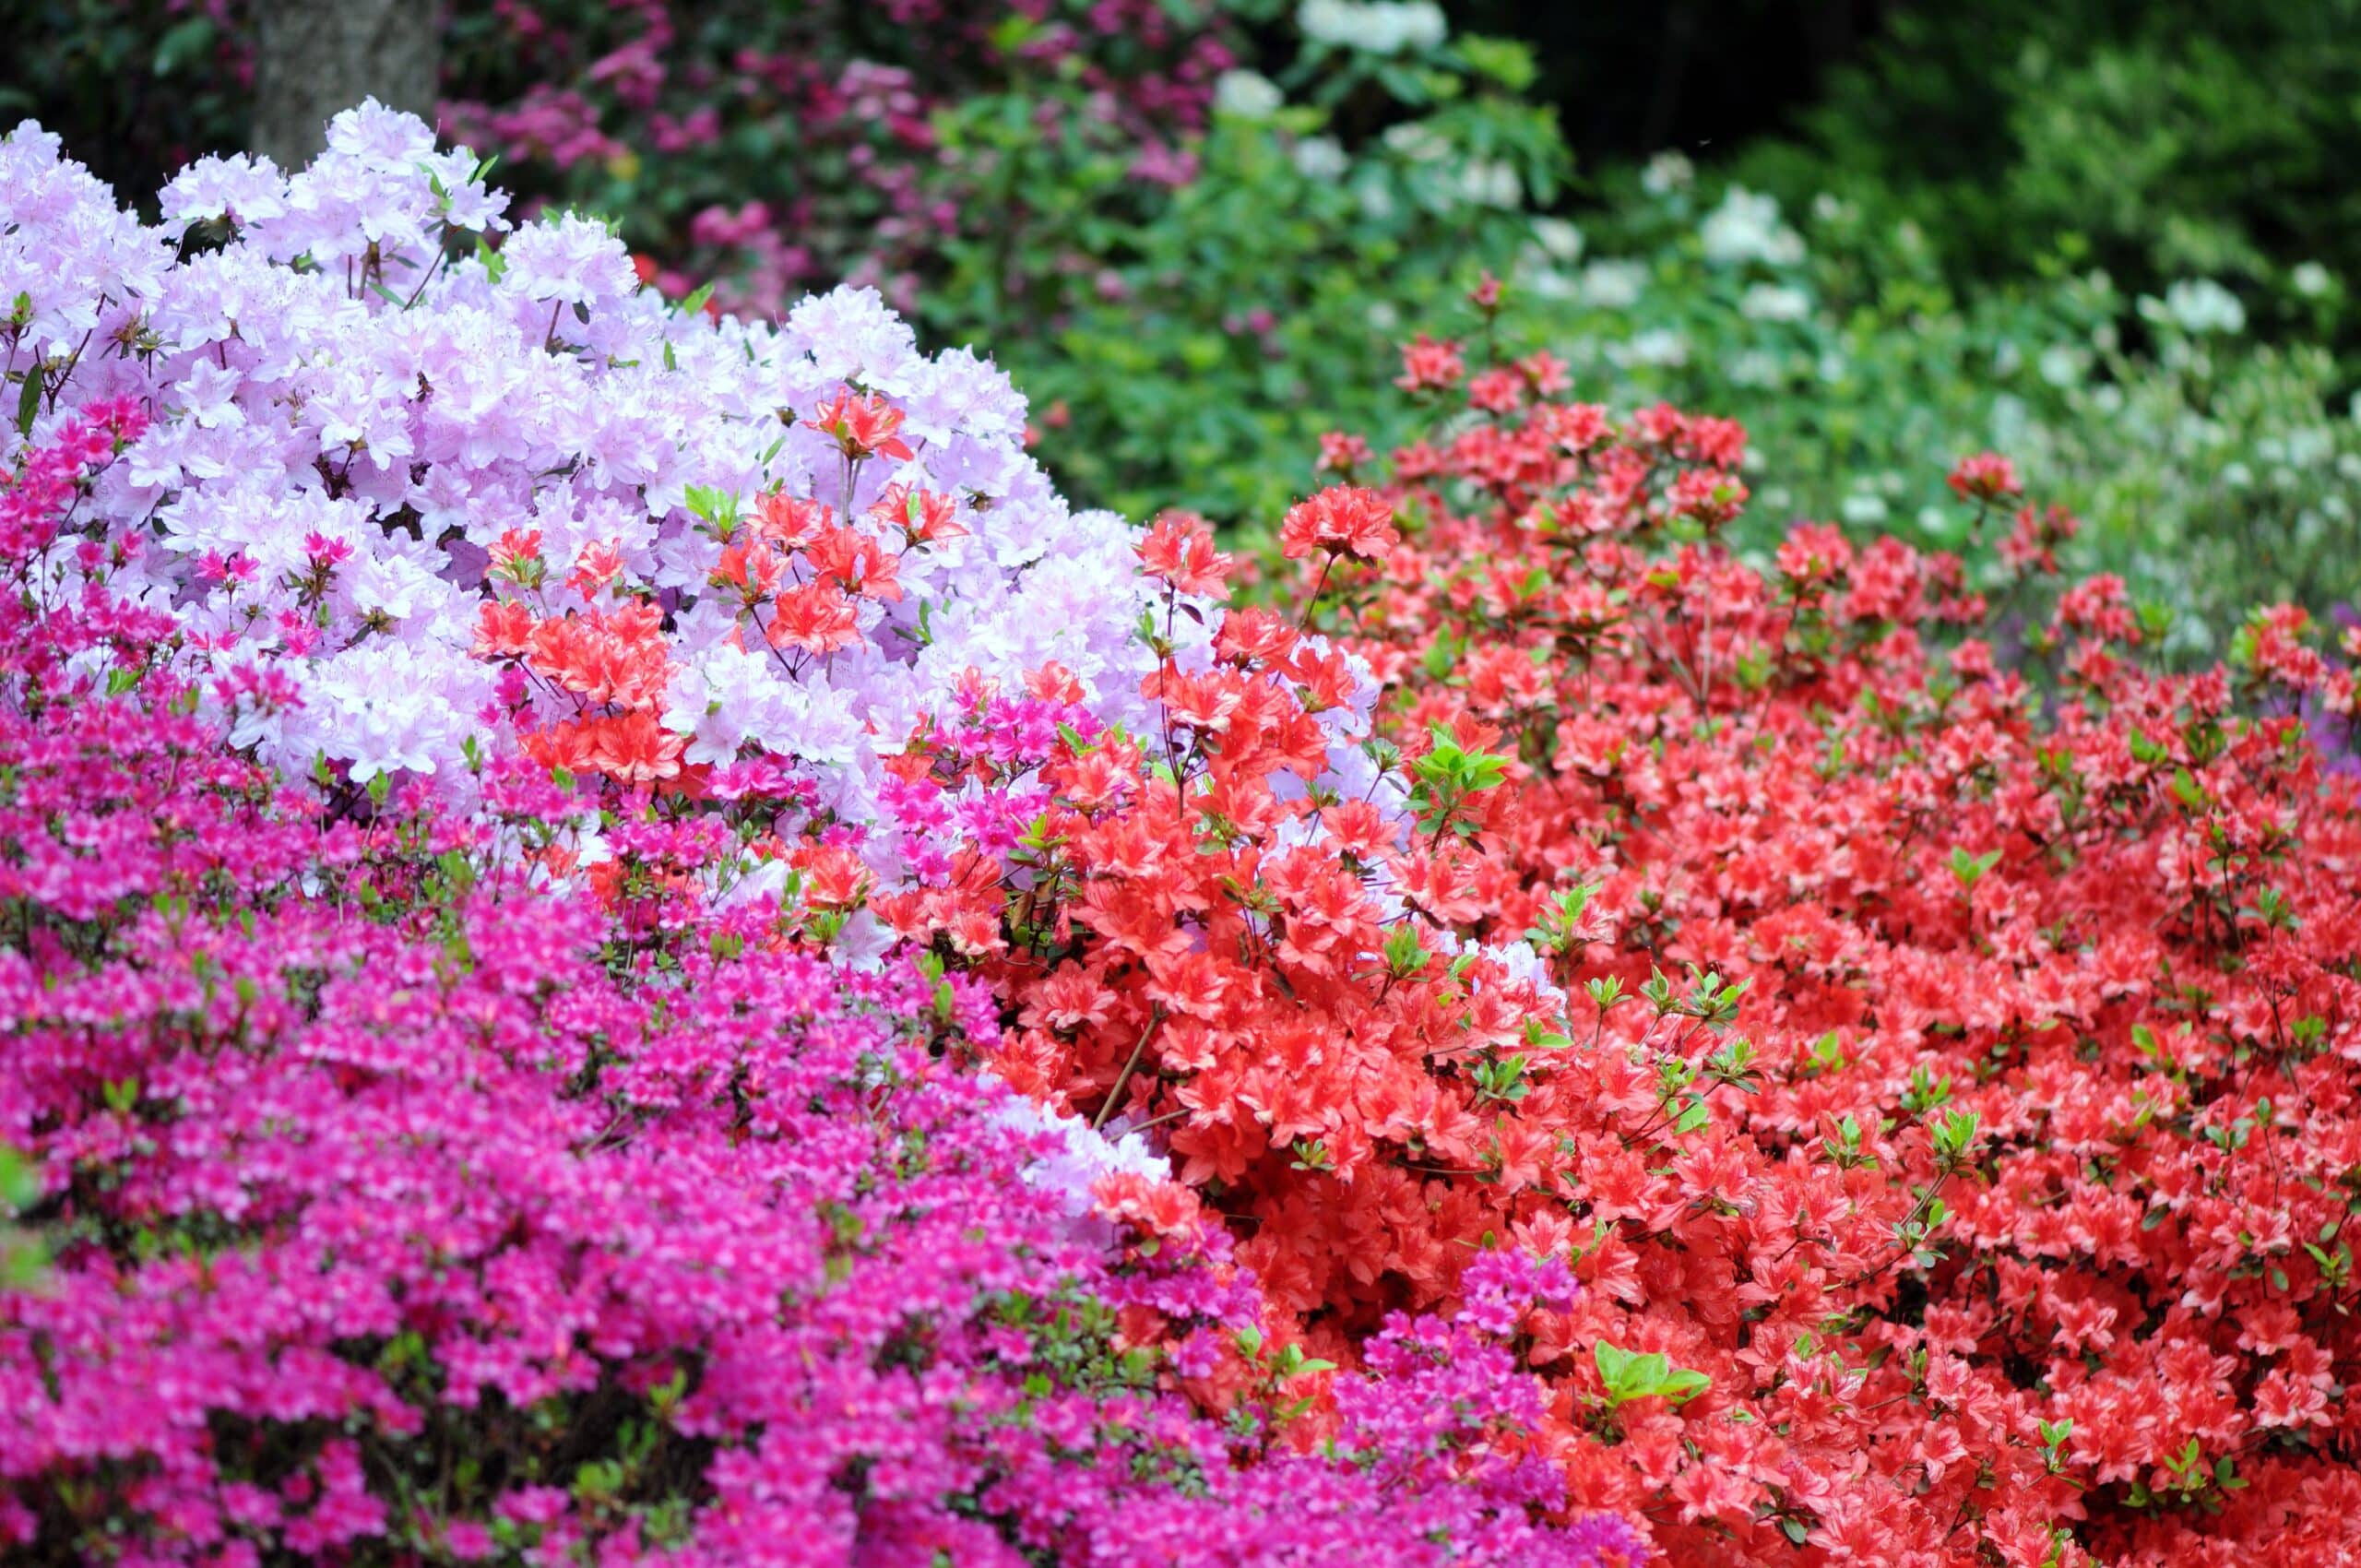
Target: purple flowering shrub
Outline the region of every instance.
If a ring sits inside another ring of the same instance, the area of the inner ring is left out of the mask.
[[[284,686],[237,705],[231,738],[285,773],[350,793],[398,774],[465,802],[481,758],[518,748],[584,776],[698,790],[750,755],[793,760],[765,791],[855,830],[879,821],[892,761],[966,683],[1009,684],[1052,665],[1096,723],[1138,719],[1148,659],[1132,631],[1149,600],[1132,566],[1132,533],[1110,514],[1071,511],[1023,450],[1024,402],[991,365],[958,350],[928,358],[872,292],[848,290],[801,302],[777,327],[685,313],[639,287],[623,246],[598,224],[569,215],[513,226],[469,154],[438,151],[422,123],[368,105],[338,117],[326,155],[292,178],[243,157],[202,160],[164,188],[161,223],[146,226],[30,125],[0,140],[0,361],[15,421],[0,436],[0,460],[50,436],[76,406],[105,398],[137,401],[151,423],[83,503],[86,521],[113,540],[151,540],[113,579],[128,601],[172,608],[193,672],[266,666]],[[892,879],[891,834],[869,839],[870,873]]]
[[[1547,1524],[1564,1481],[1525,1441],[1542,1397],[1511,1349],[1528,1307],[1572,1289],[1562,1271],[1503,1257],[1474,1265],[1460,1318],[1396,1322],[1336,1388],[1339,1439],[1319,1456],[1293,1451],[1278,1372],[1213,1420],[1179,1391],[1206,1336],[1259,1338],[1253,1287],[1203,1218],[1143,1229],[1091,1195],[1149,1183],[1139,1160],[952,1064],[952,1039],[992,1028],[989,998],[921,957],[855,970],[798,944],[771,897],[713,902],[694,878],[625,897],[548,877],[519,844],[564,835],[577,802],[519,758],[485,765],[465,810],[433,790],[352,811],[279,778],[237,734],[254,710],[296,708],[288,660],[238,661],[197,598],[184,618],[155,596],[148,532],[114,527],[106,504],[156,434],[131,398],[41,414],[42,438],[0,468],[0,893],[1,1136],[37,1173],[26,1225],[50,1259],[34,1285],[0,1289],[0,1534],[11,1561],[244,1565],[280,1561],[754,1563],[1609,1563],[1643,1554],[1620,1520]],[[676,863],[736,849],[685,834],[666,841]]]

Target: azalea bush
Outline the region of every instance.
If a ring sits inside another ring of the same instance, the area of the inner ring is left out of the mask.
[[[1240,1253],[1322,1356],[1342,1357],[1383,1313],[1451,1298],[1463,1262],[1502,1241],[1572,1256],[1588,1290],[1575,1311],[1526,1323],[1584,1500],[1642,1512],[1676,1561],[1755,1561],[1786,1550],[1859,1561],[2236,1561],[2267,1543],[2284,1561],[2336,1561],[2357,1488],[2341,1393],[2355,1357],[2349,1261],[2361,921],[2349,886],[2361,795],[2323,773],[2297,707],[2354,721],[2354,672],[2324,662],[2302,611],[2256,612],[2225,669],[2177,679],[2142,667],[2147,638],[2115,577],[2052,587],[2054,554],[2074,520],[2024,500],[2007,459],[1960,464],[1952,482],[2015,575],[2003,599],[1974,593],[1958,562],[1803,528],[1757,573],[1716,544],[1746,501],[1738,427],[1656,406],[1623,418],[1570,400],[1551,361],[1469,366],[1453,345],[1421,341],[1402,377],[1439,407],[1441,428],[1382,465],[1343,436],[1326,453],[1352,480],[1291,509],[1279,539],[1302,569],[1274,610],[1231,610],[1210,667],[1173,656],[1157,677],[1165,722],[1133,744],[1156,785],[1129,811],[1078,795],[1040,831],[1061,893],[1049,920],[1035,880],[988,971],[1021,1002],[995,1070],[1056,1102],[1165,1127],[1180,1170],[1249,1224]],[[1317,741],[1317,716],[1351,701],[1360,668],[1386,685],[1363,779],[1343,779]],[[1145,552],[1174,591],[1222,569],[1200,529],[1169,521]],[[2032,621],[2041,687],[1994,661],[2003,604]]]
[[[1019,447],[1024,407],[997,371],[964,351],[926,359],[871,291],[808,299],[778,327],[710,321],[640,289],[621,243],[574,216],[511,229],[470,155],[436,152],[422,124],[373,108],[341,117],[322,160],[292,179],[242,157],[196,163],[162,194],[163,222],[144,227],[42,133],[21,129],[0,144],[11,221],[0,245],[0,289],[17,306],[1,327],[20,443],[96,397],[139,398],[155,422],[91,497],[93,517],[150,541],[118,579],[119,591],[176,610],[198,661],[227,670],[267,656],[281,684],[239,696],[228,722],[261,759],[330,791],[382,790],[395,773],[465,798],[472,763],[518,741],[543,763],[626,785],[682,779],[855,825],[874,820],[894,782],[887,762],[918,724],[978,679],[1012,682],[1051,664],[1104,720],[1145,713],[1131,624],[1147,600],[1114,518],[1070,510]],[[750,739],[776,764],[732,771]]]
[[[2008,576],[1987,595],[1959,560],[1804,528],[1759,572],[1720,546],[1745,502],[1743,431],[1727,421],[1572,402],[1558,362],[1487,362],[1430,339],[1406,352],[1402,375],[1435,424],[1385,461],[1342,435],[1323,455],[1347,480],[1290,510],[1278,539],[1301,573],[1219,622],[1211,664],[1175,647],[1156,677],[1157,729],[1078,748],[1024,880],[889,899],[889,919],[915,939],[1005,911],[980,965],[1015,1009],[993,1068],[1054,1104],[1164,1131],[1180,1173],[1243,1223],[1240,1254],[1317,1355],[1342,1360],[1386,1313],[1451,1300],[1465,1261],[1503,1241],[1576,1260],[1582,1302],[1526,1322],[1578,1495],[1648,1516],[1674,1560],[2109,1562],[2334,1561],[2353,1549],[2351,1216],[2361,1019],[2361,917],[2350,892],[2361,791],[2324,771],[2301,714],[2319,712],[2351,742],[2358,635],[2331,666],[2300,609],[2255,612],[2222,669],[2166,676],[2118,578],[2057,579],[2072,517],[2027,499],[2012,463],[1987,455],[1955,468],[1950,485]],[[1200,523],[1167,518],[1141,552],[1177,605],[1230,569]],[[1348,766],[1326,734],[1380,681],[1374,733]],[[1151,779],[1135,800],[1109,801],[1094,781],[1105,767]],[[2035,671],[2004,669],[1994,641],[2021,636]]]
[[[1024,400],[972,354],[928,355],[874,294],[847,290],[754,326],[667,303],[603,226],[569,215],[515,220],[476,159],[370,105],[339,117],[313,169],[201,160],[139,220],[34,126],[0,141],[0,339],[11,421],[0,435],[0,917],[9,921],[0,1141],[15,1149],[0,1299],[0,1530],[36,1558],[242,1562],[384,1554],[439,1560],[1533,1563],[2342,1562],[2359,1549],[2350,1216],[2361,1203],[2361,786],[2351,770],[2361,636],[2264,604],[2196,671],[2118,576],[2068,574],[2082,525],[1996,451],[1946,467],[1960,554],[1812,525],[1749,536],[1750,434],[1730,418],[1584,400],[1567,359],[1513,340],[1514,285],[1478,284],[1473,332],[1414,335],[1369,397],[1398,436],[1324,432],[1260,563],[1184,512],[1140,527],[1069,506],[1023,450]],[[1758,207],[1711,232],[1779,236]]]

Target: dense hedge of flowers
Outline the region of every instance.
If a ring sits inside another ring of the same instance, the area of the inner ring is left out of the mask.
[[[987,366],[920,357],[873,298],[813,301],[775,332],[667,311],[600,231],[566,219],[501,232],[501,201],[411,120],[358,111],[308,173],[200,164],[144,230],[30,129],[0,149],[11,396],[6,812],[11,1032],[0,1136],[31,1152],[55,1286],[8,1294],[11,1530],[51,1553],[315,1554],[364,1537],[423,1553],[756,1555],[818,1534],[894,1562],[1027,1550],[1093,1562],[1609,1561],[1653,1547],[1675,1562],[2338,1562],[2361,1550],[2350,1216],[2361,1203],[2361,787],[2313,739],[2353,733],[2356,635],[2332,659],[2300,610],[2257,611],[2216,671],[2165,675],[2119,580],[2058,581],[2073,523],[1989,453],[1951,476],[1988,569],[1807,525],[1756,567],[1722,542],[1746,505],[1744,430],[1728,420],[1572,402],[1565,364],[1421,337],[1395,383],[1431,428],[1385,458],[1341,433],[1275,537],[1289,568],[1252,588],[1201,520],[1071,515],[1021,454],[1022,403]]]

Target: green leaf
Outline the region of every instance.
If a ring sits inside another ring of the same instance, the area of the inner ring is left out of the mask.
[[[1387,934],[1382,950],[1389,974],[1398,978],[1407,978],[1415,975],[1426,967],[1431,956],[1423,947],[1419,933],[1413,921],[1404,921],[1395,925]]]
[[[167,30],[158,42],[153,60],[153,74],[160,77],[171,76],[184,65],[202,63],[202,57],[214,40],[214,27],[209,18],[200,16],[188,18]]]
[[[1982,855],[1971,855],[1963,849],[1955,848],[1950,853],[1949,868],[1964,889],[1971,889],[1999,862],[2001,852],[1996,849]]]
[[[31,1206],[40,1198],[41,1183],[30,1163],[17,1149],[0,1144],[0,1203],[16,1211],[21,1211]]]
[[[1955,1164],[1962,1160],[1975,1143],[1979,1130],[1979,1118],[1976,1112],[1964,1110],[1947,1111],[1934,1122],[1931,1130],[1934,1151],[1944,1164]]]
[[[1683,1403],[1710,1388],[1710,1377],[1696,1371],[1674,1367],[1662,1352],[1631,1352],[1602,1340],[1594,1344],[1594,1359],[1602,1379],[1610,1408],[1638,1398],[1663,1397],[1675,1404]]]

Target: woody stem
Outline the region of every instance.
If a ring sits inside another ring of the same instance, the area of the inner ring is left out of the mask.
[[[1154,1006],[1150,1021],[1136,1042],[1109,1095],[1091,1123],[1094,1131],[1101,1128],[1113,1113],[1121,1100],[1123,1092],[1139,1063],[1146,1046],[1166,1016],[1161,1003]]]
[[[1313,611],[1324,588],[1324,584],[1335,560],[1335,554],[1332,552],[1323,563],[1321,572],[1305,604],[1299,621],[1299,631],[1307,628]]]

